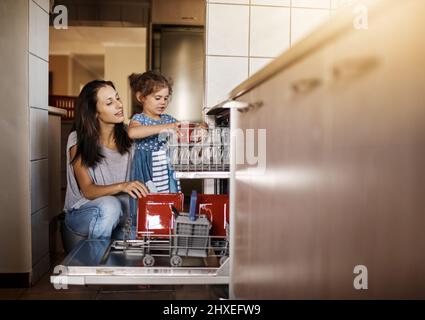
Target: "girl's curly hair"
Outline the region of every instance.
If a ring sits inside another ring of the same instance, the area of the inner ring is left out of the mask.
[[[148,71],[141,74],[134,73],[129,76],[130,84],[131,88],[134,93],[139,92],[145,97],[164,88],[168,88],[170,96],[172,93],[172,80],[157,72],[153,71]]]

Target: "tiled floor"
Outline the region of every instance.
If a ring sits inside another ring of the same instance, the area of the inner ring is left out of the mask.
[[[51,271],[32,287],[27,289],[4,289],[0,288],[0,300],[4,299],[21,300],[35,299],[40,300],[66,300],[70,299],[99,300],[111,299],[116,300],[217,300],[223,298],[227,299],[227,286],[221,285],[162,285],[140,286],[70,286],[65,290],[56,290],[50,282],[50,277]]]

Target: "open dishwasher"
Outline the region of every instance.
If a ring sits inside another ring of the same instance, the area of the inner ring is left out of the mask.
[[[229,172],[230,137],[228,127],[216,127],[202,132],[201,140],[194,126],[188,124],[181,127],[182,135],[173,140],[168,137],[168,149],[170,153],[170,162],[178,179],[213,179],[215,183],[214,194],[203,194],[191,193],[189,212],[184,212],[184,193],[164,194],[150,194],[146,197],[138,200],[136,227],[136,238],[126,237],[122,240],[85,240],[80,242],[65,258],[60,265],[55,267],[50,279],[56,289],[65,288],[69,285],[131,285],[162,284],[167,285],[190,284],[229,284],[229,224],[230,218],[228,194],[225,194]]]

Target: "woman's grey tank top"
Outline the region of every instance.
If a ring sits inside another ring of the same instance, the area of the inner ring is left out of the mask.
[[[130,152],[122,155],[117,151],[101,146],[101,152],[105,157],[94,167],[89,168],[88,172],[94,184],[101,185],[108,185],[128,181],[130,176],[131,161],[134,151],[132,147]],[[89,201],[82,195],[75,177],[73,167],[70,162],[70,151],[71,147],[77,144],[77,133],[74,131],[69,134],[66,151],[67,171],[67,186],[65,200],[64,211],[67,212],[73,209],[77,209],[81,206]],[[129,195],[125,194],[120,194],[119,197],[121,201],[126,203],[126,207],[128,208]]]

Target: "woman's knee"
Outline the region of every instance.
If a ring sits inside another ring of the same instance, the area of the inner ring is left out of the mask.
[[[122,205],[120,201],[117,197],[111,196],[103,196],[105,197],[98,198],[98,207],[100,216],[105,219],[109,219],[114,222],[119,220],[119,219],[122,214]]]

